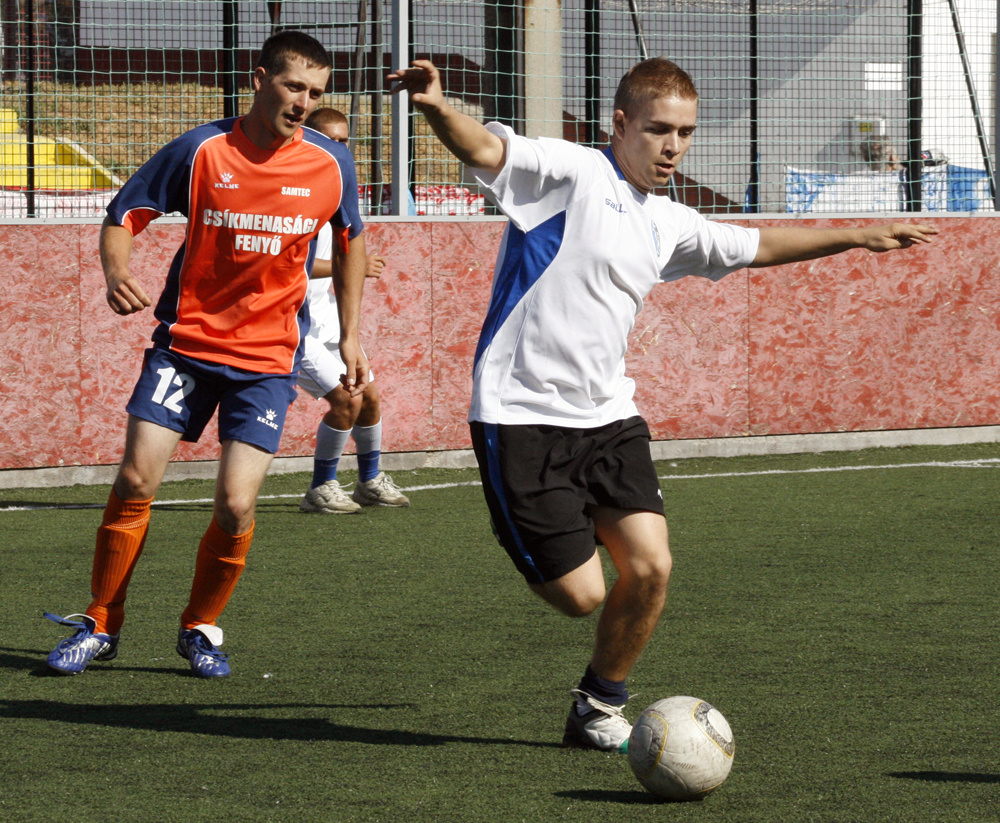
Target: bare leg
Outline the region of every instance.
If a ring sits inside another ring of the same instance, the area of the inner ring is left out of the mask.
[[[362,396],[362,402],[360,411],[356,416],[355,424],[364,427],[368,427],[373,426],[380,422],[381,418],[380,409],[380,396],[377,388],[374,382],[368,384],[366,389]]]
[[[180,433],[130,415],[128,421],[124,454],[97,534],[91,580],[92,599],[85,613],[94,620],[96,632],[118,635],[125,618],[125,602],[130,579],[143,549],[148,530],[152,500],[161,483],[169,460],[180,438]]]
[[[199,546],[189,603],[181,618],[182,627],[186,629],[202,624],[213,625],[228,603],[245,565],[245,558],[252,542],[256,498],[273,456],[259,448],[237,441],[224,441],[217,483],[214,517]]]
[[[528,584],[530,589],[551,605],[563,613],[571,617],[584,617],[596,610],[604,600],[606,591],[603,570],[599,554],[595,551],[589,560],[579,567],[559,578],[542,584]]]
[[[215,518],[221,528],[230,534],[241,534],[248,530],[253,523],[257,496],[273,457],[270,453],[251,445],[237,441],[229,440],[223,443],[215,497]]]
[[[349,431],[357,420],[362,407],[363,395],[352,398],[344,388],[339,385],[324,397],[331,406],[323,418],[323,423],[334,430]]]
[[[148,421],[129,415],[128,420],[124,455],[114,483],[115,493],[123,500],[144,500],[154,497],[161,483],[171,456],[180,440],[181,434]]]
[[[611,588],[598,623],[591,668],[600,677],[615,681],[624,681],[652,635],[664,607],[671,565],[666,520],[661,514],[645,511],[629,511],[601,508],[593,512],[596,533],[606,547],[619,573],[619,578]]]

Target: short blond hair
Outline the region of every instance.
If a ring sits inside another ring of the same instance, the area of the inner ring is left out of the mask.
[[[619,84],[614,99],[614,109],[623,111],[627,116],[632,116],[638,108],[654,98],[673,97],[685,100],[698,100],[698,94],[692,78],[674,62],[662,57],[654,57],[637,63],[624,75]]]

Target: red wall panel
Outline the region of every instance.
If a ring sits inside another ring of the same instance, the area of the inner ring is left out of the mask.
[[[628,361],[640,408],[658,439],[983,425],[1000,423],[1000,291],[994,286],[1000,253],[995,218],[936,218],[942,232],[932,246],[884,256],[857,250],[826,260],[734,273],[718,283],[692,278],[655,288],[637,319]],[[7,447],[0,453],[0,468],[114,464],[120,457],[127,401],[154,323],[151,310],[122,319],[108,309],[97,252],[98,225],[6,226],[0,252],[7,280],[0,308],[0,405]],[[490,275],[504,225],[497,221],[439,222],[369,222],[366,233],[369,250],[387,258],[384,276],[366,283],[363,341],[382,390],[386,452],[469,448],[465,419],[475,344],[489,296]],[[180,224],[153,224],[137,238],[131,267],[154,300],[184,231]],[[291,409],[282,446],[282,455],[308,455],[325,404],[303,394]],[[210,427],[200,444],[182,444],[177,459],[211,459],[217,456],[216,431]],[[755,221],[752,225],[848,225],[838,220]]]
[[[44,234],[28,227],[8,226],[0,243],[0,265],[3,271],[3,299],[0,303],[0,417],[4,434],[4,447],[0,467],[51,465],[76,462],[79,431],[80,377],[79,233],[77,227],[59,226]],[[65,453],[59,447],[65,443],[72,444]]]
[[[1000,360],[1000,294],[995,286],[1000,254],[996,240],[998,221],[980,218],[937,220],[942,232],[932,245],[899,253],[878,255],[858,250],[831,258],[752,272],[749,311],[749,356],[751,365],[749,434],[766,434],[969,426],[997,423],[1000,397],[996,382]],[[815,225],[849,225],[839,221],[816,221]]]

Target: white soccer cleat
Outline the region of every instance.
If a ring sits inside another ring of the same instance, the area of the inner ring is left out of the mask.
[[[607,704],[580,690],[574,688],[572,692],[579,700],[571,707],[564,733],[563,746],[615,752],[627,752],[632,726],[625,718],[622,712],[622,707]],[[579,702],[583,702],[589,710],[581,715],[578,709]]]
[[[357,503],[363,506],[409,507],[409,500],[394,483],[391,477],[380,471],[376,477],[368,481],[357,483],[351,498]]]
[[[332,480],[310,489],[300,503],[300,508],[303,512],[331,514],[356,513],[360,511],[361,506],[352,500],[341,486],[337,480]]]

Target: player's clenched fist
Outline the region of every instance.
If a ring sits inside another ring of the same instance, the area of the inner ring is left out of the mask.
[[[114,312],[120,315],[126,315],[140,311],[151,305],[151,301],[138,282],[129,275],[121,279],[109,277],[108,281],[107,302]]]

